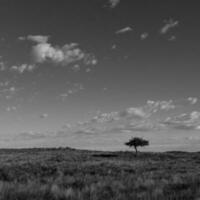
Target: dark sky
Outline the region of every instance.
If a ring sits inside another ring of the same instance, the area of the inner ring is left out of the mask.
[[[151,1],[141,0],[58,0],[44,1],[34,0],[0,0],[0,22],[1,26],[0,37],[0,103],[1,147],[10,147],[56,146],[65,145],[82,148],[109,149],[122,149],[124,141],[134,135],[148,138],[152,143],[151,148],[155,150],[176,149],[193,150],[198,148],[200,121],[200,111],[198,102],[200,81],[199,76],[200,52],[199,37],[200,33],[199,10],[199,5],[198,1],[158,0]],[[163,144],[162,137],[167,138]]]

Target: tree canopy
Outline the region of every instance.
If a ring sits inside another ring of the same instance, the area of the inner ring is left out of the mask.
[[[130,147],[134,147],[136,152],[137,155],[137,147],[142,146],[140,147],[147,146],[149,145],[149,141],[139,137],[134,137],[132,138],[127,142],[124,144]]]

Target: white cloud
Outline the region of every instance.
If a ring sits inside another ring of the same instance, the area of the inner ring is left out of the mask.
[[[16,88],[13,86],[9,88],[8,91],[12,92],[16,92]]]
[[[120,2],[120,0],[109,0],[109,4],[110,8],[115,8]]]
[[[198,136],[193,136],[185,137],[186,140],[193,141],[199,143],[200,139],[200,136],[196,135]]]
[[[53,62],[56,63],[62,62],[64,59],[64,54],[61,49],[55,48],[50,45],[52,44],[46,43],[41,43],[34,46],[33,45],[32,53],[34,60],[37,63],[42,63],[48,61],[48,60]]]
[[[166,111],[170,110],[175,109],[176,106],[174,105],[172,100],[168,100],[170,101],[161,101],[159,102],[160,110],[165,110]]]
[[[84,70],[88,73],[91,72],[91,68],[86,68],[86,70]]]
[[[10,69],[11,71],[15,71],[21,74],[22,74],[27,71],[28,72],[29,72],[33,71],[36,67],[36,65],[28,64],[23,64],[18,66],[16,65],[12,66]]]
[[[79,45],[75,43],[67,44],[62,47],[54,47],[49,43],[39,43],[34,46],[33,46],[32,50],[33,60],[37,63],[51,62],[55,64],[64,65],[62,66],[67,65],[73,63],[75,63],[81,61],[86,65],[96,65],[97,63],[97,61],[94,55],[87,53],[86,53],[77,46]]]
[[[146,32],[145,32],[140,35],[140,39],[143,40],[148,39],[146,38],[150,35]]]
[[[129,27],[125,27],[121,29],[116,31],[115,33],[117,34],[121,34],[132,31],[134,30],[132,28],[128,26]]]
[[[84,64],[87,65],[92,65],[93,66],[97,64],[98,62],[94,55],[92,54],[85,54],[83,61]]]
[[[7,109],[6,110],[7,112],[16,111],[18,109],[14,106],[9,106],[5,108]]]
[[[178,107],[183,107],[191,105],[195,105],[198,101],[198,98],[196,97],[187,97],[189,98],[185,98],[176,100],[172,101],[174,100],[160,101],[156,101],[148,100],[147,102],[147,106],[145,106],[153,111],[151,112],[156,112],[160,110],[167,111],[172,110]]]
[[[71,89],[69,89],[68,92],[68,94],[72,94],[76,92],[75,91]]]
[[[62,93],[64,94],[60,94],[61,99],[64,101],[69,95],[68,93]]]
[[[121,118],[125,117],[125,118],[129,117],[127,118],[132,118],[141,119],[146,118],[148,117],[150,113],[149,112],[145,112],[143,107],[130,107],[132,108],[128,108],[124,110],[118,112],[118,113]]]
[[[168,19],[170,20],[166,20],[164,21],[165,25],[161,28],[160,33],[162,34],[166,34],[169,30],[178,26],[179,25],[179,21],[175,21],[172,19]]]
[[[44,119],[48,117],[48,114],[46,113],[44,113],[40,115],[40,118]]]
[[[108,113],[103,113],[96,116],[91,119],[91,123],[102,123],[107,122],[105,123],[115,121],[120,119],[119,117],[119,113],[117,112],[112,112]]]
[[[81,67],[80,65],[76,64],[72,66],[72,70],[75,72],[76,72],[80,71]]]
[[[105,87],[103,88],[103,92],[105,92],[109,89],[106,87]]]
[[[111,47],[112,50],[115,50],[117,47],[116,43],[115,45],[114,43]]]
[[[27,36],[17,38],[20,40],[26,40],[31,41],[35,43],[37,43],[32,46],[31,54],[33,59],[33,65],[29,64],[23,64],[19,66],[14,66],[10,68],[14,71],[19,71],[17,72],[22,73],[25,71],[32,71],[36,63],[41,63],[41,64],[46,62],[48,63],[52,63],[63,66],[67,66],[69,64],[74,64],[73,70],[77,72],[80,68],[79,62],[80,62],[85,65],[95,65],[97,64],[97,60],[95,56],[91,53],[88,53],[81,49],[77,43],[74,43],[66,44],[60,47],[61,46],[53,46],[49,41],[48,43],[49,37],[50,36],[36,35],[29,35]]]
[[[193,105],[197,103],[198,99],[199,98],[193,97],[188,97],[187,100]]]
[[[7,87],[10,83],[10,81],[2,81],[4,82],[0,82],[0,87]]]
[[[193,111],[190,115],[190,122],[193,122],[200,119],[200,112],[197,111]]]
[[[159,111],[167,111],[172,110],[176,108],[176,106],[172,100],[164,101],[158,101],[148,100],[145,106],[143,107],[147,110],[149,110],[147,111],[151,114],[155,113]]]
[[[22,88],[15,88],[17,87],[10,85],[8,82],[8,85],[4,85],[1,91],[0,90],[0,95],[4,97],[4,98],[8,100],[9,99],[11,99],[17,95],[20,90],[22,90]]]
[[[65,129],[71,129],[72,127],[72,125],[68,123],[68,124],[63,125],[62,128]]]
[[[175,41],[176,40],[176,36],[173,35],[169,37],[168,40],[169,41]]]
[[[0,61],[0,71],[5,71],[6,69],[6,65],[4,61]]]

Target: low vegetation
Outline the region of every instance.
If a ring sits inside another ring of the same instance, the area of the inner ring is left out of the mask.
[[[165,153],[144,153],[140,152],[139,156],[135,157],[132,152],[109,152],[87,151],[76,150],[68,148],[61,148],[57,149],[34,149],[12,150],[0,150],[0,199],[5,200],[96,200],[149,200],[153,199],[158,200],[183,200],[200,199],[200,153],[169,152]]]

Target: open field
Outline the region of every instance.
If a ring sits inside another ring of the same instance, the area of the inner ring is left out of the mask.
[[[146,200],[155,199],[176,199],[186,199],[190,200],[195,199],[200,199],[200,153],[171,152],[163,153],[140,153],[136,158],[133,152],[106,152],[84,151],[67,148],[60,148],[58,149],[34,149],[12,150],[0,150],[0,200],[63,200],[67,199],[76,200],[105,200],[109,199],[124,200],[142,199]]]

